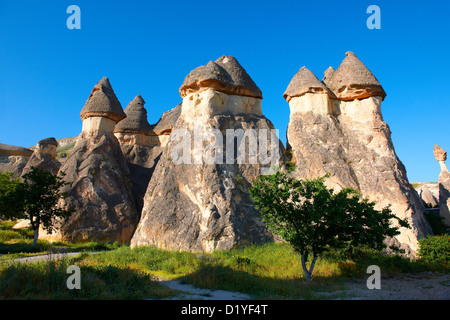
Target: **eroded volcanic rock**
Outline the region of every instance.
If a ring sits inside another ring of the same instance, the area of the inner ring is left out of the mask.
[[[234,57],[222,57],[214,63],[196,69],[187,76],[180,90],[183,99],[180,115],[172,129],[171,138],[163,152],[150,181],[144,201],[144,206],[139,224],[131,242],[131,246],[150,245],[170,249],[208,252],[229,249],[239,245],[272,241],[273,237],[267,230],[261,219],[260,214],[254,207],[248,192],[250,181],[271,165],[259,162],[249,164],[249,141],[246,142],[246,160],[239,165],[234,152],[231,161],[226,160],[227,150],[234,150],[238,146],[231,144],[226,146],[226,129],[242,129],[242,133],[254,129],[256,133],[265,128],[269,134],[274,125],[261,114],[261,92]],[[268,142],[263,144],[259,138],[251,143],[259,149],[265,147],[272,151],[271,142],[277,145],[279,150],[273,157],[278,161],[283,161],[284,150],[278,138],[272,140],[268,135]],[[184,138],[188,139],[189,150],[185,149],[181,153],[176,152]],[[224,141],[217,146],[224,146],[222,154],[211,148],[215,141]],[[221,74],[202,72],[206,69],[219,70]],[[188,151],[193,151],[187,158]]]
[[[338,190],[349,187],[359,190],[362,194],[377,202],[378,210],[390,204],[394,214],[409,221],[412,229],[401,228],[401,233],[396,240],[409,253],[414,253],[418,247],[418,239],[432,232],[423,212],[423,205],[416,191],[410,186],[404,166],[395,153],[390,130],[381,113],[381,103],[386,95],[383,89],[374,76],[353,53],[348,53],[340,67],[335,71],[327,69],[323,84],[328,83],[335,95],[331,95],[319,85],[319,81],[305,70],[293,77],[294,84],[304,84],[295,90],[303,94],[284,95],[289,102],[291,113],[287,132],[288,152],[297,166],[295,176],[301,179],[311,179],[329,174],[326,183],[328,187]],[[306,79],[296,79],[299,75]],[[316,90],[311,90],[307,88],[321,88]],[[292,82],[287,88],[293,87]]]
[[[68,193],[68,197],[61,202],[61,206],[75,211],[70,217],[60,222],[59,233],[47,237],[52,238],[60,238],[73,241],[82,241],[129,242],[135,229],[138,219],[128,165],[123,155],[118,141],[113,132],[115,122],[125,117],[120,104],[107,78],[103,78],[94,88],[82,112],[83,128],[72,151],[60,169],[60,171],[65,173],[65,180],[71,184],[62,190]]]

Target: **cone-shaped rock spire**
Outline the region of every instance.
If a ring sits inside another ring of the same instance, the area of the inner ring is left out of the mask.
[[[150,132],[152,128],[148,122],[147,117],[147,111],[144,107],[145,102],[143,98],[138,94],[128,105],[125,109],[126,118],[119,122],[115,127],[114,132],[120,132],[143,133],[145,134]]]
[[[190,72],[186,77],[179,91],[181,96],[184,97],[190,93],[200,90],[202,88],[212,88],[218,91],[228,94],[254,97],[262,99],[262,92],[235,58],[231,56],[222,56],[214,62],[210,61],[207,65],[198,67]]]
[[[81,111],[80,115],[83,120],[89,117],[103,117],[108,118],[114,121],[118,122],[126,117],[121,105],[115,94],[107,77],[103,77],[94,87],[85,105]]]
[[[322,80],[323,83],[328,86],[330,85],[330,81],[335,71],[335,69],[331,66],[325,70],[323,79]]]
[[[330,79],[329,86],[339,99],[344,100],[348,100],[361,99],[373,96],[379,96],[383,99],[385,98],[386,94],[381,85],[376,78],[370,71],[356,56],[353,52],[346,52],[346,57]]]
[[[294,76],[288,86],[283,96],[289,103],[290,98],[301,96],[307,93],[322,93],[331,94],[329,90],[310,70],[303,66]]]

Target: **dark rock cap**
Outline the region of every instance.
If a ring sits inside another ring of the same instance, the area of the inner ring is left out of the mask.
[[[284,98],[289,102],[291,98],[301,96],[307,93],[325,93],[331,95],[330,91],[310,70],[303,66],[294,76],[292,79],[283,95]]]
[[[94,116],[99,117],[105,117],[117,122],[118,122],[126,117],[121,105],[114,92],[107,77],[103,77],[94,87],[85,105],[81,111],[80,115],[83,120],[86,118]]]
[[[52,137],[44,139],[43,139],[38,142],[38,144],[43,145],[53,145],[58,146],[58,143],[56,139]]]
[[[33,151],[27,148],[0,143],[0,155],[8,155],[27,156],[31,156],[33,153]]]
[[[147,111],[144,107],[145,102],[143,98],[138,94],[128,105],[125,109],[126,118],[120,121],[115,127],[114,132],[123,132],[138,133],[142,133],[146,134],[152,132],[152,128],[148,122],[147,117]]]
[[[170,134],[173,128],[181,113],[182,106],[182,102],[174,108],[166,112],[162,115],[160,119],[155,126],[154,131],[157,135],[168,134]]]
[[[346,52],[346,57],[338,68],[333,74],[329,82],[329,87],[336,95],[340,100],[348,100],[361,99],[373,96],[381,96],[384,101],[386,93],[376,78],[370,71],[356,56],[353,52]]]
[[[212,88],[216,90],[227,94],[248,96],[262,99],[262,92],[235,58],[231,56],[222,56],[214,62],[210,61],[207,65],[201,66],[193,70],[188,74],[179,90],[181,96],[183,97],[202,88]]]

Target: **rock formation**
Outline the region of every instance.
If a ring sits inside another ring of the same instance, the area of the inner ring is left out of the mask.
[[[326,70],[324,79],[320,82],[313,73],[304,67],[294,76],[284,95],[289,104],[291,113],[287,132],[288,152],[298,167],[294,174],[299,178],[312,178],[330,175],[326,182],[327,186],[337,190],[348,186],[358,190],[364,195],[377,202],[378,210],[390,204],[394,214],[401,218],[407,218],[413,229],[401,228],[401,234],[390,242],[400,243],[405,251],[413,253],[418,249],[417,239],[431,233],[431,229],[423,213],[423,206],[417,194],[408,181],[405,168],[396,155],[392,142],[389,127],[383,120],[381,112],[381,103],[387,95],[378,81],[362,62],[352,52],[347,52],[346,57],[337,70],[330,68]]]
[[[182,102],[174,108],[164,113],[160,119],[155,126],[153,130],[158,137],[160,147],[164,148],[167,144],[171,133],[173,128],[181,113],[181,108]]]
[[[144,107],[145,101],[140,95],[137,95],[124,110],[127,117],[116,125],[114,130],[114,134],[117,138],[119,142],[123,153],[130,169],[130,177],[133,183],[133,195],[136,200],[137,212],[140,213],[143,206],[143,199],[149,182],[157,162],[159,160],[162,150],[158,136],[153,130],[152,126],[148,123],[147,116],[147,111]]]
[[[434,196],[430,190],[426,187],[422,187],[418,193],[420,197],[424,202],[424,203],[433,208],[433,207],[438,206],[438,201]]]
[[[450,173],[445,163],[447,159],[447,152],[439,146],[435,145],[433,152],[435,156],[436,161],[438,161],[440,165],[441,169],[438,182],[439,184],[439,207],[440,215],[443,219],[443,224],[450,228]]]
[[[139,224],[131,242],[131,246],[148,245],[171,249],[208,252],[230,248],[248,243],[261,243],[274,239],[262,222],[259,213],[254,207],[248,193],[249,182],[271,164],[260,161],[249,164],[250,144],[265,154],[272,151],[272,164],[283,159],[283,148],[278,138],[268,135],[273,127],[272,123],[262,115],[261,108],[262,95],[260,90],[234,57],[222,57],[196,69],[187,76],[180,89],[180,94],[183,99],[179,116],[172,129],[172,133],[153,174],[144,199],[144,206]],[[252,140],[243,138],[244,143],[235,143],[239,138],[227,134],[236,132],[249,135],[250,131],[267,133],[266,141],[259,139]],[[280,151],[274,154],[274,145]]]
[[[103,78],[95,86],[80,114],[83,121],[82,131],[73,149],[59,171],[66,173],[65,180],[71,184],[62,191],[68,192],[68,197],[61,202],[61,206],[75,211],[70,217],[60,222],[59,233],[43,238],[60,239],[60,238],[73,241],[111,241],[129,242],[134,231],[138,218],[132,191],[132,184],[129,178],[130,174],[127,163],[121,151],[119,143],[113,132],[116,123],[126,117],[118,100],[107,78]]]
[[[33,151],[29,149],[23,147],[8,145],[0,143],[0,172],[13,172],[13,178],[17,178],[21,175],[23,170],[33,153]]]
[[[35,146],[34,151],[30,159],[27,164],[22,171],[22,176],[30,171],[32,167],[47,171],[55,175],[59,172],[60,163],[56,159],[56,150],[58,143],[55,138],[51,137],[39,141],[37,145]]]

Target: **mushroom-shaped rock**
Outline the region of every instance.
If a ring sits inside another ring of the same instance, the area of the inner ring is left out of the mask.
[[[435,144],[433,151],[436,161],[440,162],[441,161],[446,161],[447,157],[447,152],[442,148],[439,145]]]
[[[51,137],[49,138],[43,139],[38,142],[34,150],[33,154],[27,164],[22,171],[22,176],[30,171],[32,167],[38,168],[49,172],[53,174],[57,174],[59,170],[60,164],[55,158],[56,150],[58,143],[55,138]]]
[[[290,82],[283,96],[289,103],[291,114],[310,112],[326,115],[331,114],[333,107],[331,98],[335,98],[333,94],[310,70],[303,66],[294,76]]]
[[[288,86],[283,96],[288,102],[294,97],[298,97],[303,95],[307,93],[320,93],[331,94],[330,90],[308,69],[304,65],[294,76]]]
[[[155,135],[147,119],[147,110],[144,108],[145,100],[138,94],[128,105],[125,109],[126,118],[118,123],[115,127],[114,132],[115,135],[121,144],[131,144],[148,145],[152,144],[151,137]],[[155,143],[157,143],[157,137],[155,137]]]
[[[121,105],[115,94],[107,77],[103,77],[94,87],[85,105],[81,111],[80,115],[83,120],[89,117],[105,117],[118,122],[126,117]]]
[[[56,148],[58,147],[58,143],[56,139],[52,137],[48,137],[50,138],[46,138],[39,141],[35,149],[35,153],[42,154],[48,154],[52,156],[54,158],[56,154]]]
[[[346,57],[338,68],[333,74],[329,82],[329,87],[336,95],[340,100],[352,100],[378,96],[384,100],[386,93],[377,79],[370,71],[356,56],[353,52],[346,52]]]
[[[116,96],[107,77],[103,77],[94,87],[85,105],[81,111],[80,115],[83,121],[82,133],[93,136],[99,136],[105,134],[112,134],[116,123],[120,121],[126,117],[121,105]]]
[[[201,66],[191,71],[186,77],[179,91],[181,96],[184,97],[191,93],[201,90],[203,88],[212,88],[216,90],[227,94],[253,97],[262,99],[262,92],[235,58],[231,56],[222,56],[214,62],[210,61],[207,65]]]

